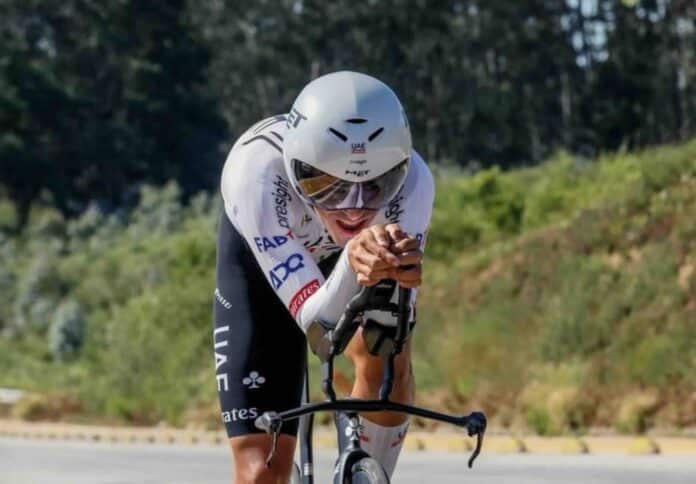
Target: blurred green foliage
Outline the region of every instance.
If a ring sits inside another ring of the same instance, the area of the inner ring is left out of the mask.
[[[61,304],[56,310],[53,316],[49,334],[49,344],[51,352],[54,358],[59,361],[65,361],[70,359],[78,352],[82,345],[84,340],[84,316],[78,304],[75,301],[69,300]]]
[[[521,425],[545,434],[573,431],[592,425],[613,426],[622,431],[637,431],[658,424],[673,428],[696,424],[696,404],[692,403],[696,381],[696,155],[696,142],[627,154],[605,155],[594,164],[562,153],[541,167],[502,173],[494,169],[468,177],[439,178],[433,224],[428,237],[428,261],[418,317],[424,322],[416,338],[416,373],[422,385],[435,389],[446,383],[449,392],[443,403],[454,408],[479,404],[495,416],[498,425]],[[644,406],[623,403],[625,393],[650,389],[658,396],[649,411],[665,420],[643,418]],[[572,382],[559,376],[559,372],[571,362],[584,368]],[[616,413],[625,405],[624,418]]]
[[[659,423],[678,428],[696,424],[696,405],[689,404],[696,385],[696,141],[633,153],[608,154],[593,162],[561,153],[542,166],[506,172],[493,168],[468,176],[439,176],[417,331],[414,337],[416,374],[421,388],[420,399],[459,411],[473,405],[485,408],[498,425],[524,427],[545,434],[580,431],[592,425],[613,426],[621,431],[641,431]],[[222,207],[218,196],[200,195],[182,205],[178,186],[174,182],[162,188],[141,187],[138,205],[105,215],[95,205],[73,220],[52,209],[34,205],[26,230],[18,234],[12,230],[12,203],[0,202],[0,386],[15,386],[79,402],[79,415],[138,423],[211,421],[216,399],[212,349],[211,314],[215,258],[215,227]]]
[[[181,204],[178,185],[170,184],[161,189],[142,187],[139,205],[132,211],[104,215],[94,206],[78,218],[67,220],[53,210],[37,207],[32,211],[27,231],[15,238],[4,233],[8,240],[0,246],[3,255],[0,273],[8,291],[2,297],[15,302],[14,312],[2,312],[0,346],[1,385],[17,385],[43,391],[71,391],[84,402],[86,411],[136,422],[153,422],[164,418],[176,423],[188,404],[212,398],[214,386],[209,377],[212,370],[209,323],[215,255],[215,225],[220,208],[218,200],[205,195],[196,196],[187,207]]]
[[[296,96],[310,80],[330,72],[347,69],[369,73],[389,84],[404,102],[416,147],[429,161],[445,160],[462,167],[518,167],[541,162],[560,148],[593,158],[604,150],[631,149],[690,139],[696,126],[696,2],[685,0],[586,1],[516,0],[371,0],[278,0],[272,1],[170,0],[162,3],[131,0],[1,0],[0,5],[0,188],[16,204],[11,214],[0,206],[0,222],[23,228],[32,203],[47,202],[65,214],[77,217],[94,201],[107,213],[130,201],[143,183],[160,185],[175,179],[186,196],[215,187],[224,152],[250,125],[270,115],[288,112]],[[513,231],[519,225],[520,207],[505,205],[495,191],[507,188],[482,175],[479,186],[469,187],[468,196],[481,190],[492,205],[485,207],[493,222]],[[573,201],[553,190],[525,212],[528,217]],[[469,240],[480,238],[480,226],[462,225]]]

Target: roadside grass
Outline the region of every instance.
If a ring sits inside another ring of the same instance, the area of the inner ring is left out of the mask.
[[[558,160],[525,173],[493,171],[473,177],[469,188],[484,198],[463,198],[475,208],[455,205],[456,192],[445,205],[436,205],[436,218],[446,230],[429,237],[429,244],[436,245],[435,256],[428,259],[425,283],[418,314],[423,323],[417,336],[416,373],[423,388],[439,387],[446,380],[449,391],[447,398],[461,406],[481,405],[494,415],[500,425],[529,428],[546,435],[580,430],[590,425],[607,425],[626,432],[644,431],[658,422],[664,427],[679,428],[696,424],[695,405],[681,404],[682,411],[673,411],[680,403],[693,401],[696,390],[696,288],[696,145],[691,143],[681,148],[661,148],[634,155],[605,156],[595,165],[573,164],[565,154]],[[457,225],[476,225],[476,218],[466,218],[472,210],[486,216],[487,224],[478,224],[479,240],[456,239]],[[496,213],[518,214],[519,225],[490,224]],[[444,223],[447,213],[465,213],[448,226]],[[564,376],[567,366],[581,368],[571,380]],[[495,203],[484,202],[488,193],[495,193]],[[445,187],[465,183],[461,180],[452,180]]]
[[[483,407],[497,426],[549,435],[582,432],[596,425],[634,434],[654,428],[677,429],[696,426],[696,142],[665,146],[634,153],[607,154],[592,162],[561,153],[540,167],[504,172],[492,168],[470,176],[439,176],[418,315],[419,323],[413,337],[415,370],[421,402],[460,413]],[[143,188],[138,205],[106,217],[93,207],[76,220],[66,220],[47,207],[35,207],[25,233],[12,234],[13,205],[0,201],[0,386],[27,389],[33,398],[16,411],[25,418],[55,418],[148,424],[164,421],[176,425],[214,426],[216,408],[211,312],[214,285],[215,227],[220,211],[220,199],[203,195],[183,206],[175,184],[159,189]],[[343,361],[338,366],[343,391],[350,387],[350,367]]]

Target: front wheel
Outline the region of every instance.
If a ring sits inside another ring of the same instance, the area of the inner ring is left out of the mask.
[[[389,479],[381,465],[380,465],[375,459],[368,457],[363,457],[353,464],[350,469],[349,475],[345,476],[344,484],[389,484]]]

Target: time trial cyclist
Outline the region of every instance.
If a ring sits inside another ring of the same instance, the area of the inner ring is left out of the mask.
[[[265,462],[272,437],[255,428],[253,421],[265,411],[281,411],[300,406],[307,346],[306,335],[336,323],[349,300],[363,287],[391,278],[406,287],[417,288],[421,283],[421,258],[433,204],[434,186],[430,171],[419,154],[413,150],[408,119],[396,94],[381,81],[360,73],[344,71],[322,76],[306,85],[287,114],[272,116],[254,125],[236,141],[224,165],[221,184],[224,206],[218,231],[214,317],[214,342],[216,377],[222,416],[230,442],[237,483],[287,483],[291,472],[297,432],[297,420],[283,425],[272,467],[266,469]],[[363,448],[392,475],[408,426],[408,417],[398,413],[379,412],[361,415]],[[381,382],[384,361],[368,352],[359,329],[345,351],[356,370],[352,398],[376,398]],[[414,392],[410,345],[397,357],[392,401],[412,404]],[[364,316],[387,326],[397,324],[393,317],[381,312],[368,312]]]

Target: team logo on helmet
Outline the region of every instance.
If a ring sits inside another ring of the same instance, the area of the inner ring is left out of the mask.
[[[364,142],[362,143],[352,143],[351,146],[351,153],[356,154],[365,154],[366,152],[365,144]]]

